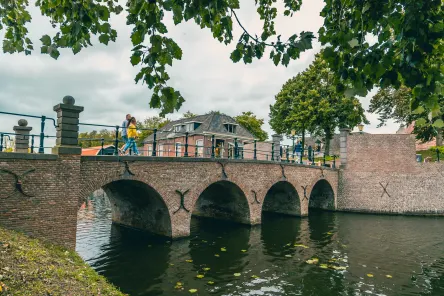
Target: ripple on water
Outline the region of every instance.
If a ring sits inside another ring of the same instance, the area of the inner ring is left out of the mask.
[[[78,214],[77,237],[77,251],[90,265],[130,295],[182,295],[190,289],[198,289],[198,295],[382,295],[390,296],[401,295],[444,295],[444,219],[436,218],[367,215],[337,213],[314,213],[305,219],[277,216],[264,216],[262,227],[249,227],[202,219],[191,219],[191,238],[173,242],[138,231],[111,224],[111,211],[107,197],[96,197],[83,204]],[[184,291],[175,288],[177,282],[181,282]],[[204,275],[200,280],[197,274]]]

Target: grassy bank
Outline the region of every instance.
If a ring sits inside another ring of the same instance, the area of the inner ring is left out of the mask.
[[[13,231],[6,230],[0,227],[0,295],[28,295],[37,296],[41,295],[50,296],[61,295],[65,296],[84,295],[125,295],[105,280],[105,278],[99,275],[90,267],[73,251],[68,251],[62,248],[40,242],[39,240],[31,239],[24,235]]]

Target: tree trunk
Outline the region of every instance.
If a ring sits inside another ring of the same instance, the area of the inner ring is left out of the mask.
[[[329,155],[330,151],[330,144],[332,137],[332,133],[328,130],[326,131],[325,132],[325,140],[324,153],[325,155]]]
[[[443,130],[441,129],[439,129],[436,137],[436,145],[439,146],[443,146]]]

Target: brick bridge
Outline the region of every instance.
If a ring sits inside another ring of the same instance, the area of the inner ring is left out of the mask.
[[[314,166],[267,161],[184,158],[117,156],[80,156],[81,150],[78,146],[78,119],[83,107],[75,106],[73,100],[69,99],[53,108],[57,113],[57,140],[52,154],[8,153],[0,152],[0,225],[73,248],[76,240],[77,213],[81,203],[95,191],[102,188],[110,199],[114,222],[176,238],[189,236],[190,232],[190,220],[192,215],[222,219],[253,225],[261,223],[261,214],[266,211],[298,216],[307,216],[311,208],[346,211],[397,214],[444,215],[444,163],[416,163],[415,158],[415,139],[408,135],[388,135],[350,134],[350,130],[341,130],[341,167],[337,169]]]
[[[73,156],[3,153],[0,168],[11,173],[2,174],[0,185],[2,189],[0,197],[0,221],[3,225],[24,230],[30,233],[71,247],[75,246],[77,212],[80,204],[95,191],[102,188],[111,201],[113,222],[175,238],[184,237],[190,235],[190,220],[192,215],[228,220],[251,225],[260,224],[262,211],[266,211],[298,216],[306,216],[311,207],[335,210],[338,184],[338,170],[297,164],[283,164],[244,160],[226,160],[173,158],[98,156]],[[17,190],[15,174],[20,175],[26,172],[21,179],[21,190]]]

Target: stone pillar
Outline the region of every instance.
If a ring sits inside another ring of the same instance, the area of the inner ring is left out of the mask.
[[[344,128],[340,129],[340,166],[341,168],[345,168],[347,164],[347,138],[351,131],[351,129],[347,128]]]
[[[27,126],[28,124],[27,120],[21,118],[18,122],[18,126],[14,126],[13,128],[15,135],[16,133],[15,140],[15,152],[22,153],[28,153],[29,145],[29,135],[32,128]]]
[[[78,106],[75,105],[75,99],[71,96],[65,96],[63,99],[63,103],[54,106],[53,110],[57,112],[56,145],[52,150],[52,153],[60,155],[62,154],[75,155],[81,155],[81,148],[78,144],[79,119],[79,115],[84,109],[84,107]]]
[[[283,137],[282,136],[278,134],[274,134],[273,136],[272,134],[272,144],[274,148],[274,160],[280,160],[280,143],[283,139]]]

